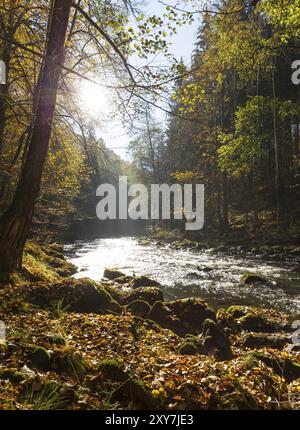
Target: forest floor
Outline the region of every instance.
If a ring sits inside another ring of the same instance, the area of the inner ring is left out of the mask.
[[[38,244],[30,241],[26,246],[22,271],[0,282],[0,319],[6,325],[6,339],[0,343],[0,409],[168,409],[173,410],[198,409],[300,409],[300,348],[291,343],[292,334],[289,317],[276,311],[237,306],[226,309],[212,310],[199,298],[164,302],[162,288],[146,277],[132,278],[109,269],[106,274],[108,280],[98,284],[87,279],[74,280],[75,268],[65,260],[62,246],[58,244]]]

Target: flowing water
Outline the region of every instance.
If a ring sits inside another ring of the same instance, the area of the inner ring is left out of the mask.
[[[78,241],[71,245],[67,245],[65,249],[70,261],[78,267],[77,278],[87,277],[100,282],[105,268],[116,268],[128,275],[145,275],[160,282],[164,287],[165,296],[167,300],[189,297],[201,297],[214,307],[222,307],[237,304],[276,308],[287,312],[291,314],[300,313],[300,267],[295,263],[268,261],[260,258],[231,256],[224,254],[217,254],[212,250],[195,251],[191,250],[176,250],[170,246],[142,245],[134,238],[123,237],[119,238],[100,239],[89,241]],[[241,283],[241,276],[247,272],[263,275],[272,282],[272,286],[246,286]]]

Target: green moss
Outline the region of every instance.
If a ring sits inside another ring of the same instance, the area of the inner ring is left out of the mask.
[[[248,311],[246,310],[248,309],[243,306],[230,306],[227,310],[227,312],[235,318],[240,318],[246,315]]]

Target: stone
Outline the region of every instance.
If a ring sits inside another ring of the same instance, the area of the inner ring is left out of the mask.
[[[142,318],[148,318],[150,313],[151,309],[150,305],[146,302],[141,300],[137,300],[127,305],[127,310],[131,312],[133,314]]]
[[[241,280],[242,281],[244,285],[257,285],[255,284],[264,285],[271,285],[270,281],[268,280],[267,279],[255,274],[248,273],[244,275]]]
[[[45,286],[44,284],[30,287],[26,293],[29,302],[41,307],[49,307],[54,305],[61,301],[64,308],[65,308],[69,311],[81,313],[107,313],[111,312],[116,313],[121,313],[121,307],[111,296],[105,289],[88,279],[78,279],[70,278],[59,282]]]
[[[158,302],[153,305],[150,313],[149,318],[163,327],[171,330],[180,336],[184,336],[187,334],[200,334],[202,331],[204,321],[208,318],[216,320],[215,312],[203,301],[197,298],[191,298],[187,299],[183,299],[170,302]]]
[[[145,276],[140,276],[142,277],[137,277],[133,278],[131,285],[134,289],[142,287],[161,287],[160,283]]]
[[[224,332],[218,324],[214,321],[210,319],[206,319],[203,326],[203,330],[202,335],[203,339],[202,344],[204,348],[209,356],[215,356],[218,360],[223,361],[229,360],[233,358],[233,355],[231,350],[231,346],[228,338]]]
[[[113,281],[119,278],[126,276],[124,273],[118,270],[114,269],[106,269],[104,272],[104,278],[108,279]]]
[[[160,288],[154,287],[139,287],[125,295],[124,300],[124,304],[128,304],[136,300],[141,300],[145,301],[151,306],[153,306],[155,302],[160,301],[164,302],[164,296],[163,292]]]

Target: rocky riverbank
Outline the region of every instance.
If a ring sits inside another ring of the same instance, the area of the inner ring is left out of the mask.
[[[62,245],[28,243],[26,249],[23,271],[1,281],[0,296],[0,318],[6,325],[7,333],[6,340],[0,347],[0,409],[192,409],[295,409],[300,407],[300,349],[291,342],[293,333],[289,316],[273,310],[241,306],[232,306],[226,309],[212,309],[201,299],[188,299],[165,301],[163,286],[146,277],[130,277],[112,269],[108,269],[102,282],[97,283],[87,279],[74,279],[75,268],[64,260]]]

